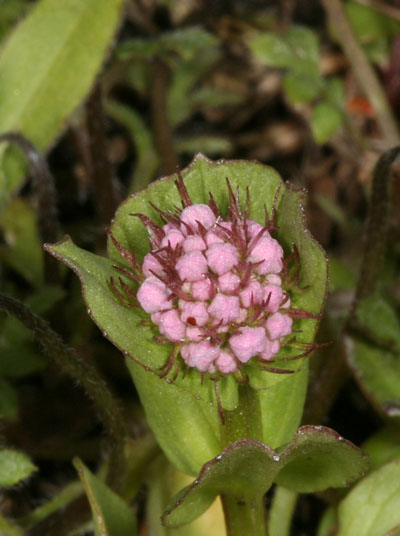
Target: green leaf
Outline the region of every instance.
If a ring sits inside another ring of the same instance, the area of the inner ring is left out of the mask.
[[[369,536],[380,536],[392,530],[395,526],[400,524],[400,458],[375,471],[358,483],[340,504],[338,509],[339,519],[339,527],[338,536],[352,536],[356,535]]]
[[[257,34],[249,40],[248,44],[251,51],[258,61],[272,67],[283,68],[289,68],[293,66],[296,59],[295,55],[288,43],[283,39],[272,33],[267,32]]]
[[[29,477],[37,469],[26,454],[15,450],[7,449],[2,449],[0,452],[0,487],[11,487]]]
[[[135,536],[137,533],[137,526],[136,517],[131,507],[88,469],[81,460],[75,459],[74,464],[83,483],[91,508],[93,521],[95,529],[95,536]]]
[[[392,346],[393,350],[400,353],[400,322],[395,310],[387,300],[378,293],[361,301],[358,305],[355,312],[356,319],[363,329],[367,330],[376,340],[388,345]]]
[[[400,458],[400,430],[396,427],[390,426],[384,427],[372,436],[362,445],[362,449],[370,455],[371,464],[370,470],[374,470],[389,462],[390,462],[397,458]]]
[[[347,361],[353,372],[355,377],[361,388],[374,406],[379,411],[390,417],[398,418],[400,415],[400,363],[398,356],[373,344],[354,339],[348,345]]]
[[[0,57],[0,77],[2,81],[0,89],[0,133],[11,131],[19,131],[41,150],[46,150],[65,127],[67,119],[90,90],[95,77],[101,67],[117,27],[123,5],[123,0],[42,0],[35,4],[27,16],[16,28],[7,41]],[[0,204],[20,183],[22,174],[6,175],[6,169],[16,164],[5,160],[5,153],[2,151],[0,165]],[[7,157],[15,160],[15,151]]]
[[[321,144],[327,142],[338,130],[343,125],[344,116],[342,112],[338,107],[327,102],[321,102],[314,108],[311,120],[311,128],[313,136],[316,142]]]
[[[18,419],[18,395],[16,391],[9,382],[4,379],[0,377],[0,417],[10,421],[14,421]]]
[[[382,37],[395,37],[400,32],[400,24],[395,19],[385,15],[372,7],[362,5],[358,2],[350,1],[345,4],[346,13],[353,28],[359,39],[364,43],[369,43],[377,40]]]
[[[290,102],[294,104],[310,101],[317,97],[320,92],[320,88],[321,86],[319,78],[315,79],[293,72],[288,72],[283,79],[283,87]]]
[[[0,219],[0,227],[4,234],[5,240],[7,245],[0,245],[0,259],[16,270],[21,275],[30,283],[37,287],[43,285],[43,268],[44,268],[42,247],[40,237],[38,232],[36,214],[30,204],[21,198],[18,198],[13,200],[1,214]]]
[[[323,427],[305,426],[298,430],[291,444],[278,453],[265,444],[255,440],[244,439],[231,444],[218,456],[204,465],[197,479],[174,498],[163,516],[163,523],[168,527],[173,528],[181,526],[196,518],[209,507],[217,495],[235,496],[237,501],[261,497],[268,491],[274,481],[289,489],[300,492],[320,491],[329,487],[344,487],[360,476],[367,469],[368,463],[367,457],[356,447],[331,430]]]
[[[316,66],[318,65],[319,57],[319,46],[317,34],[308,28],[299,26],[292,26],[285,35],[285,40],[291,47],[298,59],[305,60]]]

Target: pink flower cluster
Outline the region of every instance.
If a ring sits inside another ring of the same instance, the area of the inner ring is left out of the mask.
[[[272,359],[278,352],[283,339],[292,332],[292,319],[290,315],[290,296],[282,289],[283,251],[278,241],[271,236],[269,227],[247,218],[246,214],[242,215],[237,200],[231,208],[225,221],[218,213],[215,203],[211,200],[210,205],[192,204],[188,197],[183,196],[184,207],[180,214],[168,217],[163,213],[165,224],[160,228],[142,215],[143,221],[149,230],[152,249],[144,258],[142,272],[145,277],[136,295],[142,308],[151,315],[151,319],[165,340],[180,345],[180,353],[186,364],[202,372],[230,374],[254,357],[262,362]]]

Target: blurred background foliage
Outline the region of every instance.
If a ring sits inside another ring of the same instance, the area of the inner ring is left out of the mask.
[[[133,442],[126,447],[130,470],[123,500],[104,485],[110,448],[103,428],[77,379],[62,373],[51,355],[44,355],[33,333],[14,317],[0,314],[0,506],[0,533],[11,536],[107,534],[170,534],[157,522],[172,493],[186,478],[173,472],[155,445],[119,352],[103,338],[86,313],[76,278],[46,258],[41,244],[69,233],[82,248],[104,253],[105,231],[120,201],[157,178],[187,165],[198,151],[214,159],[256,159],[277,168],[284,179],[308,190],[307,219],[311,232],[329,253],[331,274],[330,289],[320,340],[333,342],[329,350],[313,356],[310,392],[303,422],[329,425],[371,453],[375,472],[345,497],[343,491],[283,499],[284,511],[293,513],[293,526],[271,536],[290,534],[375,534],[366,519],[364,528],[354,528],[347,513],[365,503],[365,494],[376,485],[379,507],[387,499],[380,487],[381,474],[396,474],[400,443],[400,333],[398,320],[400,303],[400,173],[394,173],[387,208],[388,224],[375,239],[387,242],[387,252],[374,287],[357,306],[352,331],[346,328],[363,256],[363,233],[374,165],[382,153],[399,143],[400,87],[400,7],[397,1],[342,1],[344,18],[333,23],[325,2],[315,0],[93,0],[0,0],[0,135],[19,132],[34,145],[30,150],[6,136],[0,146],[0,292],[18,299],[50,323],[54,330],[105,377],[112,391],[123,402],[124,414]],[[51,186],[38,170],[41,153],[47,160],[54,182]],[[350,27],[355,57],[343,45],[343,30]],[[184,529],[183,534],[211,534],[206,524]],[[221,534],[221,520],[211,517],[214,534]],[[45,200],[53,188],[56,193],[56,208]],[[370,68],[359,74],[358,53]],[[93,510],[101,516],[92,520],[84,489]],[[84,460],[75,462],[82,484],[70,462],[74,456]],[[125,504],[134,504],[138,521]],[[400,522],[395,515],[387,531]]]

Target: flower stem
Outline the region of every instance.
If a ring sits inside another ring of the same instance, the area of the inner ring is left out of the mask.
[[[221,499],[222,501],[226,524],[227,536],[267,536],[266,511],[263,497],[249,497],[241,498],[231,495],[222,495]]]
[[[267,513],[264,501],[264,496],[247,496],[244,488],[243,495],[239,496],[235,495],[227,494],[221,496],[225,517],[227,536],[237,536],[246,534],[246,536],[267,536]],[[259,400],[255,391],[249,385],[241,385],[239,388],[239,402],[237,407],[232,411],[225,412],[225,422],[222,426],[222,435],[224,447],[240,439],[249,438],[256,439],[262,441],[261,410],[260,409]]]

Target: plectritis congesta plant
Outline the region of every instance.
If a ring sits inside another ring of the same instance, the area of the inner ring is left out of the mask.
[[[174,344],[174,349],[168,362],[162,365],[162,375],[167,376],[177,362],[176,376],[182,365],[209,374],[216,379],[235,372],[237,379],[246,377],[243,368],[249,361],[272,372],[294,372],[269,366],[282,347],[295,341],[294,319],[299,318],[316,318],[313,314],[291,307],[290,287],[295,283],[288,265],[299,262],[295,254],[285,259],[283,248],[274,237],[274,215],[270,218],[266,210],[264,226],[248,217],[250,199],[247,191],[245,209],[241,209],[239,192],[233,193],[228,179],[229,207],[226,217],[221,215],[211,193],[208,205],[193,203],[180,176],[176,183],[182,202],[182,210],[165,211],[153,206],[163,221],[161,227],[144,214],[131,214],[141,219],[148,232],[151,248],[140,265],[134,253],[127,250],[109,233],[111,240],[132,269],[115,268],[139,282],[139,287],[136,293],[120,278],[118,285],[113,277],[110,282],[114,294],[125,304],[142,308],[150,317],[157,342]],[[287,359],[302,357],[313,349],[313,345],[303,345],[303,352]]]

